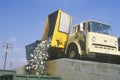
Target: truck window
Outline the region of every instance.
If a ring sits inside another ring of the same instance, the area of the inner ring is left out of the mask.
[[[73,27],[72,33],[75,33],[76,31],[76,27]]]
[[[72,33],[76,33],[76,32],[80,31],[80,25],[75,25],[77,26],[73,27]]]
[[[90,27],[90,32],[94,32],[101,33],[105,34],[112,35],[112,33],[111,26],[104,24],[96,22],[91,21],[91,22],[88,23],[89,29]]]
[[[80,25],[77,25],[78,29],[77,31],[80,31]]]

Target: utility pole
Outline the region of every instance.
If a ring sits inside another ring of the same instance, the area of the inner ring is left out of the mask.
[[[5,70],[6,66],[7,55],[10,49],[12,49],[11,45],[13,45],[9,43],[5,43],[3,46],[5,49],[5,56],[4,65],[3,69]]]
[[[10,69],[12,69],[12,62],[10,62]]]

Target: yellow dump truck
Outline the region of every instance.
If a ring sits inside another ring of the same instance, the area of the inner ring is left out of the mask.
[[[52,13],[53,14],[48,15],[42,38],[42,40],[50,39],[51,41],[50,46],[48,50],[48,51],[50,58],[51,59],[55,59],[59,58],[64,57],[75,59],[84,59],[102,61],[112,61],[118,63],[118,62],[120,58],[120,53],[118,50],[118,39],[112,35],[111,28],[111,26],[107,24],[104,23],[91,20],[90,20],[83,22],[80,23],[73,26],[72,32],[70,35],[70,28],[72,20],[72,17],[66,13],[61,10],[58,10]]]

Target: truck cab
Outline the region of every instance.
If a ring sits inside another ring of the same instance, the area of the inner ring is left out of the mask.
[[[94,59],[98,56],[105,55],[103,56],[108,55],[114,56],[112,55],[119,56],[120,56],[120,54],[118,52],[118,42],[117,38],[112,35],[112,30],[110,25],[104,23],[91,20],[89,20],[84,22],[83,22],[75,25],[72,30],[72,34],[70,34],[68,41],[67,47],[66,49],[66,53],[67,57],[72,58],[80,58],[87,57],[93,59]]]

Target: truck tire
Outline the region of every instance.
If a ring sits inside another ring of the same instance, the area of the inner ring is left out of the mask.
[[[66,57],[72,59],[78,59],[80,57],[78,53],[78,49],[76,45],[77,44],[71,43],[67,48]]]

